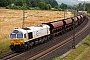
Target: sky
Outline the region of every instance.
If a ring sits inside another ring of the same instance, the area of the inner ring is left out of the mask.
[[[78,4],[78,3],[82,2],[86,1],[84,2],[89,1],[90,3],[90,0],[56,0],[59,4],[64,3],[70,5]]]

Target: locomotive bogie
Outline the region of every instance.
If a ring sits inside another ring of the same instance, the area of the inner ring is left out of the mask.
[[[14,51],[18,52],[19,51],[23,51],[27,49],[27,46],[25,44],[22,44],[18,45],[10,45],[11,50]]]

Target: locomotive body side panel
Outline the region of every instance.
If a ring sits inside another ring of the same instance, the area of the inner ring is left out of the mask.
[[[50,34],[50,30],[49,32],[50,27],[47,25],[43,25],[42,27],[38,26],[32,27],[29,28],[34,32],[32,32],[33,34],[33,38],[29,40],[32,40],[43,36],[48,35]]]

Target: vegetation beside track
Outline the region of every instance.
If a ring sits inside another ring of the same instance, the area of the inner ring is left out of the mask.
[[[4,54],[11,51],[9,47],[10,45],[9,41],[5,41],[7,42],[0,43],[0,55]]]
[[[65,57],[63,58],[57,57],[52,60],[80,60],[89,59],[90,60],[89,55],[90,57],[90,35],[87,37],[86,38],[85,42],[82,43],[84,44],[82,44],[77,48],[74,50],[69,54]]]

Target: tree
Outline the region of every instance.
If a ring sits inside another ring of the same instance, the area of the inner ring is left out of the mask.
[[[40,7],[41,9],[45,9],[48,10],[48,9],[51,9],[51,7],[55,7],[55,6],[58,6],[58,4],[56,0],[0,0],[0,5],[1,7],[7,7],[8,8],[9,7],[10,8],[11,7],[11,8],[14,8],[15,7],[15,8],[18,8],[19,7],[19,8],[23,6],[24,3],[24,6],[28,6],[27,8],[30,8],[33,7],[33,8]],[[12,6],[12,4],[14,5]],[[42,5],[41,7],[40,5]],[[15,6],[13,7],[13,6]],[[42,2],[42,3],[41,3]]]
[[[89,13],[90,15],[90,3],[87,3],[86,6],[87,13]]]
[[[37,3],[36,0],[32,0],[31,3],[32,7],[37,7]]]
[[[25,10],[29,9],[28,8],[27,4],[25,3],[23,3],[22,9]]]
[[[60,5],[61,10],[62,9],[67,9],[67,5],[63,3]]]
[[[50,4],[46,4],[46,10],[50,10],[52,8]]]
[[[88,9],[87,12],[88,13],[90,14],[90,9]]]
[[[53,2],[51,4],[52,7],[58,6],[58,5],[57,1],[53,0]]]
[[[57,9],[60,7],[56,6],[53,8]]]
[[[3,7],[7,6],[9,4],[7,0],[0,0],[0,6]]]
[[[47,4],[43,2],[39,2],[38,7],[43,10],[45,9],[46,5]]]
[[[72,9],[77,10],[77,5],[74,5]]]
[[[50,10],[52,7],[49,3],[48,6]]]
[[[83,7],[84,5],[82,3],[78,3],[80,4],[76,5],[76,10],[84,10]]]
[[[86,10],[90,9],[90,3],[89,3],[85,4],[86,9],[85,7]]]
[[[17,6],[23,6],[24,0],[15,0],[14,4]]]
[[[32,0],[26,0],[26,3],[28,7],[31,7],[32,6],[31,1]]]

